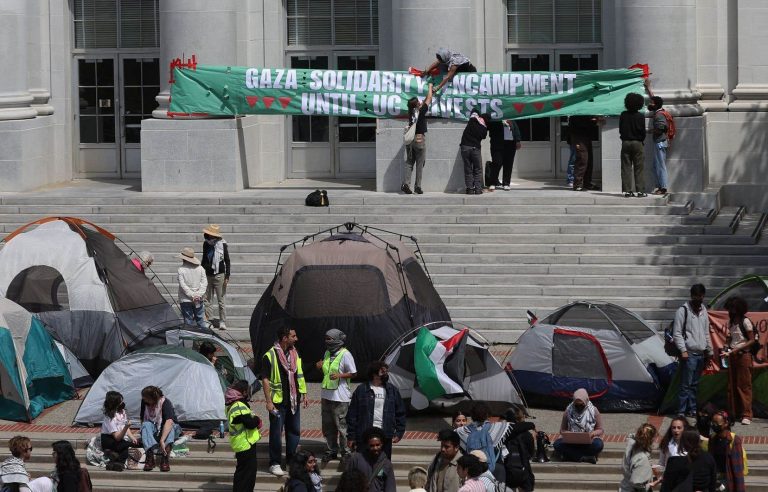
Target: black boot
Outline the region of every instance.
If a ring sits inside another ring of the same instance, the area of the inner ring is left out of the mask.
[[[550,461],[547,455],[547,447],[551,444],[549,439],[546,433],[542,431],[538,431],[536,439],[536,455],[534,461],[540,463],[545,463]]]

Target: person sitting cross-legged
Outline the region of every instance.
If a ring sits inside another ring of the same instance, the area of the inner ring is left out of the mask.
[[[572,444],[563,442],[563,438],[558,438],[554,444],[555,451],[566,461],[597,463],[597,459],[604,446],[602,438],[603,433],[602,420],[599,410],[590,402],[587,391],[582,388],[574,392],[573,400],[568,406],[563,414],[560,432],[588,432],[592,440],[591,444]]]

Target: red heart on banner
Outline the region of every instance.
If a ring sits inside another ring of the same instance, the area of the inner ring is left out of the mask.
[[[544,103],[542,102],[534,102],[533,105],[537,111],[541,111],[543,109],[544,105]]]
[[[278,99],[283,109],[285,109],[289,104],[291,100],[291,97],[280,97]]]
[[[258,101],[258,97],[256,96],[246,96],[246,99],[247,103],[250,107],[254,107],[255,105]]]
[[[514,103],[513,105],[515,110],[519,113],[522,113],[525,107],[525,104],[521,103]]]
[[[564,104],[563,101],[554,101],[553,103],[552,101],[552,106],[557,110],[561,109],[562,108]]]
[[[273,97],[262,97],[263,101],[266,108],[269,109],[274,101],[275,98]]]

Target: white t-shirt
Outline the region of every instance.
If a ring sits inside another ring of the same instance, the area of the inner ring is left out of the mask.
[[[371,385],[371,389],[373,390],[375,397],[373,416],[373,427],[383,428],[383,417],[384,405],[386,394],[386,390],[384,387],[380,387]]]
[[[128,418],[124,410],[123,412],[116,412],[114,418],[111,419],[105,415],[101,428],[101,434],[112,434],[121,431],[124,427],[128,419]]]
[[[327,400],[342,402],[351,402],[351,393],[349,385],[349,379],[345,378],[340,380],[339,385],[336,390],[325,389],[321,389],[321,398]],[[342,373],[357,373],[353,355],[347,350],[342,356],[339,367],[339,371]]]

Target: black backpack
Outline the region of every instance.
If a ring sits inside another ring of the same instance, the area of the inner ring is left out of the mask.
[[[508,441],[506,445],[508,453],[504,460],[505,474],[505,483],[507,487],[514,489],[526,485],[530,479],[531,475],[530,462],[530,456],[522,441],[523,437],[527,434],[523,433]]]
[[[682,355],[675,343],[673,334],[674,324],[674,319],[664,331],[664,349],[667,355],[674,357],[679,357]],[[684,312],[684,320],[682,328],[682,336],[685,341],[687,338],[687,330],[688,310],[686,306],[683,306]]]
[[[318,207],[329,206],[328,196],[326,190],[315,190],[314,192],[310,193],[307,197],[305,201],[306,206]]]

